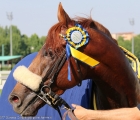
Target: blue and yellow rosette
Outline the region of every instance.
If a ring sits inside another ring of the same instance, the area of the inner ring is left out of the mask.
[[[79,24],[77,24],[73,27],[69,28],[66,32],[66,36],[64,36],[64,38],[70,46],[75,47],[73,48],[77,49],[82,46],[87,44],[89,40],[89,36],[87,31]]]
[[[70,69],[70,65],[69,58],[71,54],[74,58],[75,58],[88,65],[92,67],[97,66],[95,65],[99,64],[99,62],[90,57],[83,53],[77,50],[79,48],[85,45],[89,42],[89,35],[87,31],[79,24],[74,25],[76,26],[70,28],[66,31],[66,35],[65,36],[61,34],[60,34],[67,42],[66,48],[66,52],[68,63],[68,80],[71,80]]]

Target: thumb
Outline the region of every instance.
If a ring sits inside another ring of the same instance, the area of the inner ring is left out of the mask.
[[[73,104],[72,104],[72,107],[77,108],[75,107],[79,105]]]

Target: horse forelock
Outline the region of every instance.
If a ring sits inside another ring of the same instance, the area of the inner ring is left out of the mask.
[[[60,38],[59,33],[60,35],[61,27],[64,25],[62,24],[64,23],[60,22],[51,27],[48,33],[46,40],[46,48],[51,48],[53,52],[60,51],[63,49],[61,43],[63,42]]]

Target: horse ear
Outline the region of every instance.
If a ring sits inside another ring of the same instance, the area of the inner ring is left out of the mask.
[[[71,23],[71,19],[70,18],[63,8],[61,2],[59,4],[57,16],[60,23],[61,22],[65,23],[66,27],[70,21]]]

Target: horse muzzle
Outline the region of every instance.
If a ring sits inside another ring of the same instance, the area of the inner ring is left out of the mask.
[[[43,102],[41,99],[37,97],[37,95],[33,92],[32,92],[25,97],[25,98],[19,96],[21,95],[18,95],[12,92],[9,96],[9,101],[13,106],[14,111],[22,116],[35,116],[37,113],[39,108],[41,108],[41,106],[42,106],[46,103],[42,104]]]

